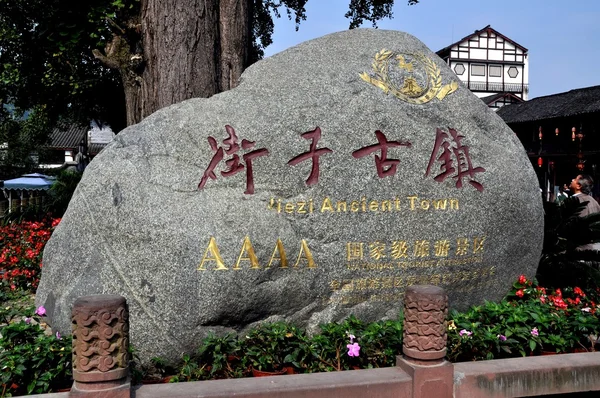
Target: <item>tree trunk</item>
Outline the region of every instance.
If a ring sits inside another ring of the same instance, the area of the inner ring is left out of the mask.
[[[220,81],[219,92],[228,90],[238,85],[240,76],[243,71],[248,65],[248,56],[251,45],[251,34],[250,36],[252,9],[251,5],[252,0],[248,1],[242,0],[220,0],[220,48],[221,46],[219,67]]]
[[[183,1],[161,0],[142,0],[141,20],[144,63],[144,67],[141,78],[140,116],[130,118],[129,115],[138,111],[135,106],[131,109],[127,108],[128,120],[138,120],[163,107],[194,97],[208,97],[236,86],[242,71],[247,65],[250,31],[250,0],[187,0]]]
[[[92,52],[94,56],[106,66],[119,71],[124,90],[126,107],[126,121],[127,125],[135,124],[142,120],[141,96],[142,80],[139,74],[140,67],[143,67],[143,60],[141,54],[132,53],[131,48],[136,46],[139,39],[132,37],[127,37],[124,29],[121,35],[115,34],[111,42],[108,43],[105,49],[105,55],[95,48]],[[135,26],[136,21],[128,21],[128,24]],[[133,41],[133,45],[129,43]]]

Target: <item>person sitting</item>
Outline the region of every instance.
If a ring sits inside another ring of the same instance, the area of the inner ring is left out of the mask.
[[[580,203],[586,203],[586,206],[583,210],[578,216],[582,217],[599,212],[600,212],[600,206],[596,200],[590,195],[593,187],[593,179],[588,175],[579,175],[571,181],[570,188],[573,193],[573,197],[577,197]]]
[[[570,185],[570,188],[573,193],[573,197],[577,198],[580,203],[585,203],[586,205],[578,215],[579,217],[583,217],[600,212],[600,206],[596,200],[590,195],[593,187],[593,179],[588,175],[579,175],[573,179]],[[576,247],[575,250],[578,251],[594,250],[596,251],[600,250],[600,242],[598,243],[590,243]]]

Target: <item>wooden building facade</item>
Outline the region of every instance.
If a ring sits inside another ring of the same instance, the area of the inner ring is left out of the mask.
[[[465,85],[480,98],[501,95],[488,104],[491,108],[499,108],[504,105],[521,102],[528,99],[529,83],[529,69],[528,50],[524,47],[493,29],[489,25],[436,52],[449,66]]]
[[[498,114],[515,132],[522,143],[535,169],[546,200],[553,200],[560,186],[570,183],[571,179],[580,174],[590,174],[595,181],[594,196],[600,197],[600,85],[586,88],[576,89],[567,92],[536,98],[525,102],[504,107],[498,110]]]

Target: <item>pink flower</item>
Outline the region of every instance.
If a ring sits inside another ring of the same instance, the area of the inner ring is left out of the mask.
[[[57,331],[56,334],[56,338],[59,340],[63,339],[62,338],[60,332]]]
[[[524,296],[524,291],[523,289],[519,289],[515,294],[517,295],[515,296],[522,297]]]
[[[535,327],[530,331],[531,335],[536,337],[540,335],[539,334],[537,327]]]
[[[361,348],[358,343],[352,343],[354,344],[349,344],[347,345],[348,351],[348,355],[352,357],[358,357],[359,355],[360,348]]]
[[[519,278],[518,282],[523,285],[527,283],[527,279],[526,279],[525,275],[521,275]]]
[[[31,320],[31,319],[30,317],[26,317],[24,321],[25,321],[26,324],[30,324]]]
[[[466,335],[468,337],[472,335],[473,333],[473,332],[465,330],[466,329],[464,329],[460,331],[459,334],[461,337]]]
[[[582,308],[581,311],[586,312],[590,312],[591,310],[591,308],[589,307],[584,307],[586,308]]]
[[[500,341],[505,341],[507,340],[506,336],[502,335],[503,334],[498,334],[497,337]]]
[[[39,306],[35,312],[35,314],[40,316],[44,316],[46,315],[46,311],[45,307],[41,306],[40,307]]]

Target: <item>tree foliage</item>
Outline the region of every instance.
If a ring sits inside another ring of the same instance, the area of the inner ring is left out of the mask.
[[[144,37],[142,17],[151,0],[0,0],[0,105],[11,104],[19,111],[35,109],[38,116],[46,120],[48,129],[60,120],[87,122],[91,119],[109,123],[116,132],[125,125],[125,110],[127,85],[133,86],[139,83],[148,60],[144,58]],[[247,21],[234,21],[248,28],[247,52],[241,70],[262,57],[267,46],[271,44],[274,27],[273,19],[284,15],[296,22],[296,29],[306,17],[306,0],[246,0],[241,2],[249,11]],[[392,17],[393,0],[351,0],[347,14],[350,28],[355,28],[367,21],[375,25],[378,20]],[[225,4],[225,0],[198,0],[189,4],[198,7],[217,4]],[[10,134],[16,124],[8,118],[2,118],[0,123],[14,126],[3,126],[4,134]],[[221,49],[204,45],[195,50],[217,52]],[[408,4],[415,4],[419,0],[408,0]],[[154,1],[154,6],[167,3]],[[51,131],[46,129],[45,136]]]
[[[386,18],[393,18],[392,8],[395,0],[351,0],[349,6],[349,10],[344,16],[350,20],[349,30],[360,27],[364,21],[369,21],[375,28],[377,21]],[[420,0],[408,0],[408,5],[416,5]]]
[[[0,0],[0,101],[4,104],[12,104],[19,110],[28,110],[39,106],[38,112],[43,111],[52,123],[62,118],[87,122],[92,118],[110,122],[116,126],[123,126],[123,117],[120,82],[114,72],[103,67],[92,55],[92,50],[110,38],[110,30],[106,21],[107,15],[114,15],[118,12],[110,1],[94,0],[83,2],[59,0]]]
[[[32,172],[36,167],[39,156],[43,156],[44,145],[47,141],[47,131],[51,128],[51,124],[43,108],[39,106],[35,106],[31,111],[27,112],[27,119],[22,111],[15,110],[11,107],[3,107],[0,111],[0,175],[7,179],[17,177],[25,173]]]

